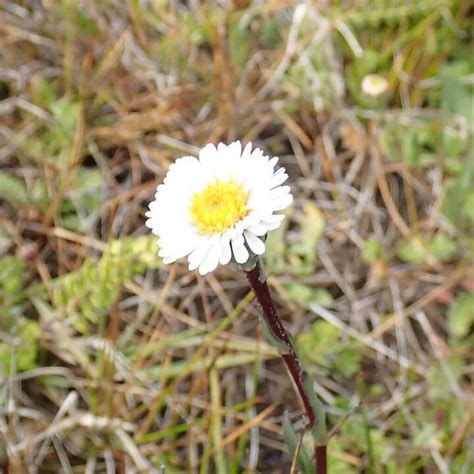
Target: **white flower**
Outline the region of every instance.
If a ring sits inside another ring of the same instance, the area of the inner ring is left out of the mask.
[[[265,250],[265,244],[262,239],[268,231],[278,228],[285,215],[274,213],[289,206],[293,200],[289,186],[280,186],[288,177],[284,168],[275,169],[278,158],[268,158],[258,147],[253,150],[250,142],[243,150],[240,141],[227,145],[220,143],[216,146],[208,144],[200,152],[198,158],[188,156],[177,159],[170,167],[163,183],[158,186],[154,201],[150,203],[146,224],[158,238],[159,254],[167,264],[187,256],[190,270],[198,269],[203,276],[220,265],[228,264],[232,258],[239,264],[245,264],[252,255],[261,255]]]
[[[385,93],[388,89],[389,85],[388,81],[383,77],[379,75],[375,74],[370,74],[365,76],[361,84],[362,90],[365,94],[372,97],[376,97],[381,95]]]

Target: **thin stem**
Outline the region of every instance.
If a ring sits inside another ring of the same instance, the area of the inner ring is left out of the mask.
[[[285,349],[285,353],[281,355],[286,364],[303,403],[309,422],[309,428],[313,428],[322,420],[318,420],[307,392],[304,385],[305,375],[290,339],[277,313],[259,260],[253,269],[246,271],[247,278],[254,291],[258,301],[262,309],[269,328],[272,334]],[[315,456],[316,472],[319,474],[327,474],[326,445],[317,445],[315,451]]]
[[[316,472],[319,474],[327,474],[327,449],[326,445],[320,445],[315,447],[315,454]]]

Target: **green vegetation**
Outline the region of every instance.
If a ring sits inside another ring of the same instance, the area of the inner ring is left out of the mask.
[[[303,412],[277,351],[267,342],[243,273],[229,265],[206,279],[188,271],[184,261],[167,267],[157,258],[156,241],[144,228],[144,211],[170,164],[179,156],[192,154],[207,142],[249,140],[279,158],[289,172],[295,201],[283,226],[268,236],[265,263],[280,312],[297,343],[306,368],[328,413],[330,473],[466,473],[474,471],[473,438],[474,250],[474,106],[473,102],[472,7],[462,0],[373,0],[233,2],[99,1],[4,1],[0,5],[0,412],[0,468],[8,453],[11,472],[101,472],[232,473],[311,472],[311,439],[301,434]],[[362,85],[367,75],[377,75],[387,89],[373,93]]]

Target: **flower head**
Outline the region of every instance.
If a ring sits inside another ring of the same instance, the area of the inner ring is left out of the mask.
[[[278,228],[285,215],[275,213],[291,205],[292,199],[289,186],[281,186],[288,177],[284,168],[275,169],[278,158],[269,158],[258,148],[252,149],[251,142],[242,150],[241,142],[237,141],[227,145],[220,143],[216,146],[208,144],[200,152],[198,158],[188,156],[177,159],[170,167],[163,183],[158,186],[154,201],[150,203],[146,224],[158,238],[159,254],[167,264],[187,256],[190,270],[198,269],[203,275],[215,269],[219,264],[224,265],[233,259],[240,264],[244,264],[254,255],[261,255],[265,249],[263,238],[269,231]]]
[[[366,95],[373,97],[377,97],[383,94],[388,90],[389,84],[387,80],[383,77],[379,75],[375,74],[370,74],[365,76],[361,84],[362,90]]]

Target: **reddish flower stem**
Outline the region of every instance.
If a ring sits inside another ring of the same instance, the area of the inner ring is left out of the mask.
[[[315,454],[316,472],[319,474],[327,474],[327,452],[326,445],[320,445],[315,447]]]
[[[263,310],[264,316],[273,335],[280,343],[286,347],[286,352],[281,355],[294,381],[302,401],[309,420],[309,428],[314,428],[319,421],[317,418],[309,397],[304,386],[304,380],[305,374],[302,368],[294,348],[282,323],[277,314],[266,279],[262,271],[260,262],[259,261],[253,269],[246,271],[247,278],[256,295],[258,301]],[[317,474],[327,474],[326,445],[318,445],[315,449],[315,465]]]

